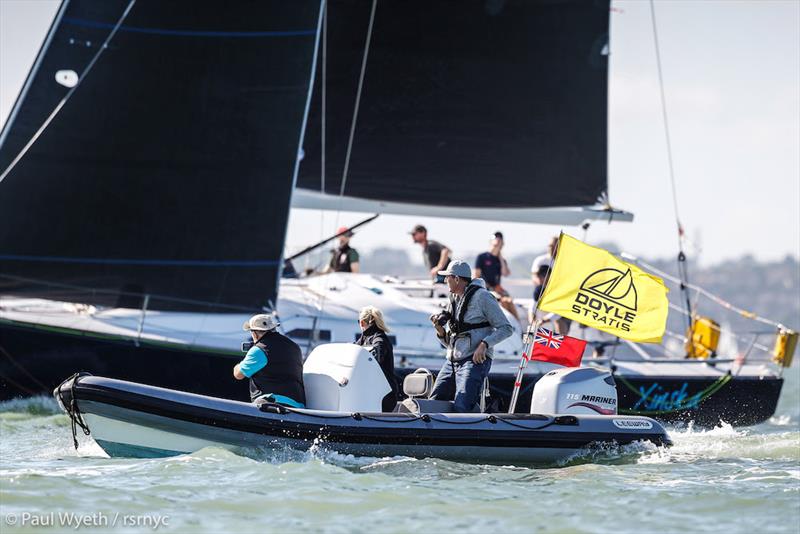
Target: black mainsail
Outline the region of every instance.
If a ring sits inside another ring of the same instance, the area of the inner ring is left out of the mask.
[[[113,305],[119,304],[116,293],[168,295],[186,301],[150,300],[150,308],[209,311],[233,306],[258,309],[275,299],[298,150],[310,91],[321,7],[321,0],[256,0],[229,2],[210,0],[71,0],[63,3],[0,138],[0,175],[8,168],[96,56],[96,63],[35,142],[0,182],[0,293],[56,295],[67,286],[94,287],[96,294],[80,294],[76,301]],[[104,50],[98,50],[112,31],[117,31]],[[56,284],[43,291],[37,279]]]
[[[558,206],[593,206],[607,192],[607,99],[609,0],[498,0],[377,2],[350,162],[344,185],[343,173],[372,2],[339,0],[329,3],[325,54],[320,56],[295,202],[300,207],[340,207],[367,200],[390,204],[427,205],[429,214],[442,214],[429,206],[497,208],[500,218],[514,219],[514,212]],[[321,171],[322,83],[326,89],[326,163],[324,184]],[[336,203],[341,192],[350,203]]]

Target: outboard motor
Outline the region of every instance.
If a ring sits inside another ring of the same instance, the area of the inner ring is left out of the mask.
[[[617,414],[617,392],[614,379],[609,371],[590,367],[580,368],[563,368],[547,372],[535,385],[531,405],[530,413],[543,414],[590,414],[613,415]]]

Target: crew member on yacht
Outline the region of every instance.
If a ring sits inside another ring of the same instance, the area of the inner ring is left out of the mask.
[[[350,240],[354,233],[344,226],[337,230],[339,245],[336,249],[332,250],[331,260],[323,273],[338,272],[347,272],[358,273],[360,268],[359,263],[359,255],[357,251],[349,245]]]
[[[533,293],[533,301],[529,310],[528,317],[530,323],[533,324],[537,317],[534,318],[535,302],[538,301],[543,290],[545,282],[552,267],[552,263],[555,257],[559,240],[559,236],[553,236],[548,245],[548,252],[534,258],[531,267],[531,275],[534,288]],[[554,330],[559,334],[564,335],[568,334],[571,323],[571,320],[554,314],[549,314],[541,318],[554,322]]]
[[[265,398],[269,401],[288,406],[303,408],[306,402],[303,381],[303,359],[300,347],[287,337],[276,331],[279,324],[271,314],[257,314],[244,323],[243,330],[250,332],[254,344],[248,351],[243,360],[234,366],[233,375],[237,380],[250,379],[250,399],[254,402],[259,398]]]
[[[504,244],[504,238],[502,233],[498,231],[492,235],[490,242],[490,250],[477,256],[474,267],[473,278],[482,278],[485,282],[488,290],[494,293],[498,299],[502,307],[509,311],[519,322],[519,317],[515,306],[509,293],[501,284],[501,280],[503,276],[510,276],[511,273],[506,260],[502,255],[502,251]]]
[[[459,413],[472,412],[478,403],[482,385],[490,370],[494,345],[512,335],[513,330],[497,301],[485,288],[482,279],[472,279],[470,266],[465,261],[453,260],[447,269],[438,273],[444,276],[451,294],[448,306],[444,313],[430,316],[438,338],[447,349],[447,358],[438,375],[431,394],[431,399],[442,400],[454,399],[454,411]]]
[[[377,307],[368,306],[361,309],[359,316],[359,325],[362,331],[361,335],[355,343],[370,350],[382,369],[384,375],[392,391],[382,399],[382,412],[392,412],[396,404],[398,388],[394,370],[393,346],[387,334],[389,330],[386,325],[381,311]]]
[[[439,242],[428,238],[427,235],[427,230],[425,226],[418,224],[409,232],[414,242],[422,246],[424,262],[429,272],[435,283],[444,283],[444,277],[437,273],[444,269],[450,261],[450,249]]]

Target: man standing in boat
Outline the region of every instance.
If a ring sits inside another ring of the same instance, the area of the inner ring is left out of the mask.
[[[360,268],[359,261],[359,255],[357,251],[349,245],[350,239],[354,234],[346,227],[340,227],[337,231],[339,247],[332,251],[331,259],[324,272],[326,273],[333,272],[347,272],[358,273]]]
[[[448,307],[444,312],[430,317],[438,337],[447,350],[447,360],[439,372],[430,397],[434,400],[454,400],[454,411],[460,413],[472,412],[478,403],[484,379],[488,376],[491,365],[494,346],[511,335],[513,330],[497,301],[485,287],[482,279],[471,279],[471,267],[465,261],[455,260],[450,263],[447,269],[438,273],[444,277],[451,294]]]
[[[438,274],[450,261],[450,250],[444,245],[434,240],[429,240],[427,236],[427,230],[425,226],[418,224],[411,230],[410,234],[414,242],[421,245],[423,250],[423,258],[426,266],[435,283],[444,283],[444,277]]]
[[[305,407],[305,397],[303,381],[303,359],[300,347],[287,337],[277,332],[278,323],[272,315],[257,314],[244,323],[243,330],[250,332],[253,342],[244,359],[233,367],[233,375],[238,381],[249,377],[251,401],[255,402],[259,398],[264,398],[269,401],[288,406],[301,408]]]

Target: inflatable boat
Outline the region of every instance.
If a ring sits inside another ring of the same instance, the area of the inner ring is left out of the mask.
[[[616,393],[610,373],[592,368],[561,369],[547,374],[537,385],[532,410],[541,408],[541,413],[521,414],[452,413],[452,402],[426,399],[432,386],[432,375],[423,369],[405,379],[403,388],[408,398],[398,404],[393,412],[380,412],[381,400],[390,389],[371,353],[356,345],[332,344],[317,347],[303,366],[308,409],[292,408],[262,400],[251,404],[84,374],[76,374],[57,387],[53,394],[72,421],[73,437],[79,428],[112,457],[158,457],[190,453],[209,446],[231,449],[246,447],[310,449],[314,444],[346,454],[382,457],[389,456],[432,457],[460,461],[508,464],[553,464],[599,444],[627,444],[646,440],[660,446],[672,445],[663,427],[651,418],[615,415]]]

